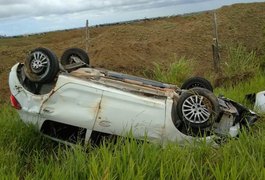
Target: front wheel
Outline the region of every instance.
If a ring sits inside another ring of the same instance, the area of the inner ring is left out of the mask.
[[[178,116],[187,128],[193,131],[193,133],[204,132],[205,129],[209,130],[218,119],[220,114],[220,109],[219,105],[218,100],[214,95],[213,93],[206,89],[200,88],[194,88],[187,91],[184,91],[181,95],[177,103],[176,110]]]

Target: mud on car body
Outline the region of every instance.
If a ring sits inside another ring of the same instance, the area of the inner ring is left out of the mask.
[[[198,77],[192,78],[186,81],[181,88],[174,85],[159,82],[125,74],[90,67],[88,55],[82,49],[73,48],[66,50],[59,61],[54,53],[45,48],[37,48],[31,52],[25,62],[14,65],[9,76],[9,84],[11,92],[11,103],[17,110],[23,122],[34,124],[44,134],[54,139],[73,143],[77,141],[86,142],[91,141],[100,135],[107,135],[124,136],[131,132],[137,140],[145,138],[149,141],[164,143],[171,141],[181,143],[196,140],[205,137],[209,141],[226,136],[237,136],[241,127],[251,125],[257,120],[257,116],[254,112],[231,100],[223,97],[217,97],[213,94],[211,85],[206,79]]]

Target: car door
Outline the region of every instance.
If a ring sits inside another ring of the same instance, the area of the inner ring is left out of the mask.
[[[41,115],[42,119],[65,124],[77,127],[84,128],[91,134],[95,121],[98,112],[103,91],[96,87],[91,85],[90,83],[85,83],[79,80],[71,79],[75,82],[68,82],[72,80],[67,79],[67,83],[55,88],[55,90],[47,100],[43,104],[41,110]],[[60,77],[60,81],[62,81],[64,77]]]
[[[104,91],[99,111],[94,128],[94,130],[110,134],[121,135],[125,135],[132,132],[135,137],[139,138],[143,138],[148,137],[149,140],[158,140],[162,138],[165,122],[165,107],[166,97],[161,98],[149,97],[142,95],[133,94],[133,93],[116,90],[112,91]]]

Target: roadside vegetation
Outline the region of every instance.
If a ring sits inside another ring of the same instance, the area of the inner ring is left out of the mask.
[[[227,87],[232,86],[240,82],[244,81],[248,81],[261,71],[261,67],[263,66],[263,61],[261,57],[257,56],[255,52],[253,51],[248,52],[247,48],[242,45],[237,45],[239,46],[231,47],[227,47],[226,49],[228,53],[228,55],[221,63],[221,69],[220,73],[212,75],[211,79],[212,78],[214,82],[215,86],[223,86]]]
[[[54,142],[42,136],[31,126],[27,126],[21,122],[16,112],[7,104],[0,106],[0,175],[1,179],[127,179],[219,179],[265,179],[265,120],[263,117],[248,131],[243,130],[239,137],[235,139],[229,139],[218,148],[208,145],[203,141],[199,144],[189,144],[183,146],[173,143],[163,147],[159,145],[145,142],[140,143],[132,139],[124,138],[120,138],[117,143],[105,142],[100,147],[93,147],[89,145],[85,147],[78,145],[71,147]],[[231,78],[237,69],[233,69],[232,64],[242,71],[251,74],[246,80],[239,81],[232,85],[229,83],[224,87],[215,88],[215,95],[221,94],[233,99],[252,108],[252,105],[247,103],[244,99],[244,96],[249,93],[253,93],[264,90],[265,78],[264,74],[259,68],[259,62],[253,52],[248,53],[241,47],[231,50],[230,61],[231,65],[226,63],[223,68],[224,75]],[[185,58],[181,58],[180,60],[173,63],[166,69],[157,64],[154,65],[153,76],[157,80],[176,83],[181,83],[185,78],[189,76],[190,67]],[[252,72],[247,72],[251,69],[245,67],[257,68]],[[175,74],[181,74],[180,79],[176,78]]]
[[[257,78],[257,76],[264,71],[265,57],[261,57],[256,55],[257,54],[253,51],[248,52],[247,48],[242,45],[240,45],[233,47],[227,47],[226,50],[228,52],[228,56],[221,62],[220,72],[216,73],[212,72],[204,72],[203,76],[212,82],[215,87],[225,87],[227,88],[232,87],[241,82],[251,81],[252,78]],[[153,62],[153,69],[149,70],[144,73],[147,78],[150,78],[161,82],[165,82],[178,85],[179,86],[188,78],[194,74],[194,69],[196,69],[192,60],[184,57],[179,58],[175,57],[172,63],[166,65]]]
[[[229,140],[218,148],[214,148],[202,141],[199,145],[188,144],[182,147],[177,144],[170,144],[163,148],[158,145],[146,143],[147,142],[139,143],[134,140],[129,140],[125,138],[119,139],[117,143],[107,142],[99,147],[83,147],[78,145],[73,147],[67,147],[45,138],[35,131],[33,127],[28,127],[21,122],[14,110],[4,105],[0,110],[0,130],[1,134],[0,139],[0,177],[4,179],[110,179],[173,179],[177,178],[182,179],[245,179],[265,179],[265,173],[264,169],[265,163],[265,124],[263,118],[248,132],[243,131],[239,138]],[[243,88],[247,85],[243,83],[233,88],[229,89],[229,93],[226,89],[218,89],[218,91],[232,98],[236,98],[242,102],[243,91],[237,90]],[[261,81],[256,78],[255,83],[264,82],[265,78]],[[233,94],[240,95],[235,97]]]
[[[191,65],[191,60],[188,59],[184,57],[177,59],[177,57],[174,57],[173,62],[167,65],[166,66],[155,62],[153,64],[154,68],[145,75],[149,77],[149,78],[157,80],[157,81],[169,83],[179,85],[184,81],[190,77],[193,72],[193,68]]]
[[[254,51],[248,52],[245,46],[240,45],[236,47],[228,47],[228,56],[227,61],[223,63],[222,70],[224,74],[224,76],[226,76],[229,78],[234,78],[232,77],[248,74],[248,76],[254,76],[257,71],[258,73],[261,63],[260,65],[261,62],[259,58],[257,57],[255,52]]]

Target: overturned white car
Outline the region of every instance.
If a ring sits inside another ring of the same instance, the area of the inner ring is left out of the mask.
[[[55,139],[73,143],[94,141],[103,136],[123,136],[131,132],[135,138],[164,143],[170,141],[181,143],[199,138],[203,136],[210,140],[226,136],[237,136],[241,127],[253,124],[257,119],[257,115],[253,112],[239,104],[223,97],[216,97],[212,92],[212,87],[208,81],[198,77],[187,80],[181,89],[177,86],[106,70],[89,67],[89,56],[82,50],[75,48],[66,50],[59,62],[54,54],[50,50],[43,48],[37,48],[31,52],[24,64],[20,63],[13,66],[9,76],[9,84],[11,92],[11,105],[16,108],[22,120],[27,123],[34,123],[43,134]]]

